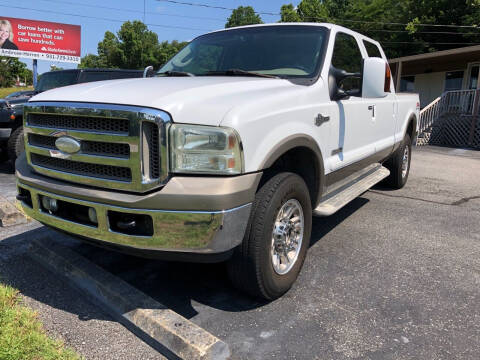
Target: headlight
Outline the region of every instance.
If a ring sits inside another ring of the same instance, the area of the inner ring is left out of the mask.
[[[233,129],[216,127],[178,124],[173,124],[170,128],[170,143],[171,171],[181,173],[201,173],[224,174],[238,174],[242,172],[243,168],[243,163],[240,141],[239,137]]]

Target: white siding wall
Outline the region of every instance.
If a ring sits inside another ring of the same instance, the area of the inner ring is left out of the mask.
[[[445,72],[437,72],[435,73],[421,74],[415,75],[415,92],[419,93],[420,97],[421,107],[425,107],[426,106],[438,97],[444,92],[445,84]]]

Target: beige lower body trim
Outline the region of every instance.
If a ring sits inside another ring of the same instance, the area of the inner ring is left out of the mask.
[[[183,176],[173,176],[164,187],[147,194],[135,194],[74,184],[37,174],[28,165],[26,159],[23,155],[16,163],[16,175],[21,183],[48,192],[85,201],[97,202],[127,208],[157,210],[169,210],[220,211],[241,206],[247,203],[253,202],[262,173],[254,173],[231,177]]]

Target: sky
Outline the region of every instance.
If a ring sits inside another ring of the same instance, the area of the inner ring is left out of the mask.
[[[124,21],[133,20],[141,20],[148,24],[149,29],[157,33],[159,41],[170,40],[188,41],[206,32],[224,27],[231,10],[183,5],[162,0],[82,0],[0,0],[0,17],[9,17],[56,22],[69,24],[80,25],[82,41],[81,53],[82,57],[89,53],[97,54],[97,44],[102,40],[106,31],[117,32]],[[179,0],[177,1],[229,8],[236,8],[240,6],[251,6],[258,12],[279,14],[281,5],[289,3],[298,4],[300,0]],[[76,64],[53,62],[38,60],[38,70],[40,74],[50,70],[50,64],[65,68],[76,68]],[[281,16],[277,15],[260,14],[265,23],[278,21]],[[32,69],[32,60],[23,60]],[[145,5],[145,19],[144,16],[144,3]]]

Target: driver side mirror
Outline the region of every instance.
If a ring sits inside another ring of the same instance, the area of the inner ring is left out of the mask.
[[[368,58],[364,60],[363,73],[362,96],[366,98],[382,98],[387,96],[391,91],[391,71],[387,62],[383,59],[373,57],[375,58]]]
[[[338,101],[343,99],[347,99],[351,96],[361,96],[362,91],[361,88],[362,80],[362,73],[350,73],[344,70],[338,69],[331,65],[328,79],[329,85],[330,97],[332,101]]]
[[[153,66],[147,66],[144,70],[143,74],[143,78],[152,77],[153,77],[155,73],[154,70]]]

